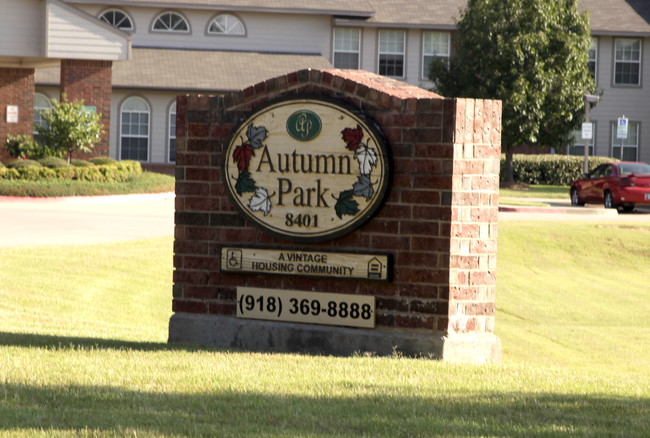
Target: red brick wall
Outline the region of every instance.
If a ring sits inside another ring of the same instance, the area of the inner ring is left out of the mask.
[[[456,126],[454,150],[452,208],[451,212],[449,297],[450,309],[449,331],[458,333],[471,332],[493,332],[494,326],[496,283],[496,266],[498,223],[498,199],[501,127],[501,101],[458,99],[456,103]]]
[[[179,97],[177,103],[177,152],[173,311],[180,312],[235,316],[236,287],[242,286],[375,295],[377,304],[377,327],[419,329],[436,332],[493,332],[494,313],[501,105],[498,101],[444,99],[430,92],[366,72],[306,70],[273,79],[222,97],[192,95]],[[271,99],[299,93],[308,93],[339,98],[358,105],[379,123],[393,152],[394,177],[387,202],[372,221],[346,236],[320,244],[295,244],[273,237],[247,223],[231,203],[222,180],[221,164],[228,137],[238,121],[259,105]],[[228,273],[219,271],[220,247],[231,245],[295,249],[386,253],[394,255],[393,281],[387,283],[350,280]]]
[[[26,68],[0,68],[0,160],[6,160],[10,158],[8,153],[5,149],[5,142],[8,134],[15,135],[23,134],[24,135],[33,135],[33,103],[35,90],[34,79],[34,69]],[[19,123],[6,123],[6,117],[7,105],[17,105],[19,108]]]
[[[112,61],[74,60],[61,60],[61,93],[66,95],[67,101],[83,100],[85,106],[94,106],[101,115],[100,120],[104,132],[101,139],[96,145],[92,154],[82,154],[86,157],[91,156],[107,156],[109,152],[110,117],[112,88]]]

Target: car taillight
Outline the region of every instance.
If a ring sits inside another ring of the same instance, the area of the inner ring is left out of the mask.
[[[622,178],[619,185],[622,187],[635,187],[636,185],[636,183],[629,178],[625,177],[627,178]]]

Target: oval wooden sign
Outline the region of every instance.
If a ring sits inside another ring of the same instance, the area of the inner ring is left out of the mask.
[[[226,185],[235,204],[244,215],[256,224],[274,235],[295,241],[310,242],[327,240],[347,234],[369,220],[384,202],[391,175],[391,160],[388,148],[378,127],[360,112],[341,102],[316,98],[293,98],[277,101],[256,111],[234,130],[225,153],[224,170]]]

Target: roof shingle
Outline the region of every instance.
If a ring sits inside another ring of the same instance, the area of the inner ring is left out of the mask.
[[[246,52],[206,51],[167,49],[132,48],[132,60],[125,62],[117,62],[113,64],[113,88],[124,88],[197,91],[206,91],[221,92],[239,90],[272,77],[308,68],[321,69],[333,68],[323,56],[308,54],[277,54]],[[36,69],[35,82],[40,85],[58,85],[60,80],[59,68]]]

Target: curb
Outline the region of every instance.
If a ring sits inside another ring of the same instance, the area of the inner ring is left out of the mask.
[[[0,196],[0,203],[62,203],[85,204],[125,203],[134,202],[141,202],[163,200],[175,198],[175,192],[166,192],[164,193],[140,194],[118,195],[62,197],[18,197]]]
[[[567,208],[559,207],[536,207],[514,206],[498,206],[498,212],[521,213],[529,213],[533,214],[537,213],[548,214],[580,214],[589,215],[612,216],[618,216],[618,211],[615,209],[593,208],[587,207],[571,207]]]

